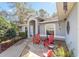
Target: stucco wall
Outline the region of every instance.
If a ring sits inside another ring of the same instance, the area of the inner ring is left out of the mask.
[[[45,36],[46,36],[46,30],[54,30],[54,34],[56,36],[65,36],[65,23],[64,22],[60,22],[60,27],[58,22],[54,22],[56,23],[51,23],[39,24],[40,25],[39,30],[40,28],[40,35]],[[54,28],[55,28],[56,29],[54,29]]]
[[[75,56],[77,56],[77,6],[75,4],[75,6],[68,17],[66,23],[66,25],[65,30],[67,26],[67,21],[69,21],[70,25],[70,31],[68,35],[66,30],[66,42],[69,49],[69,50],[73,50]]]
[[[25,32],[25,26],[22,26],[21,31],[21,32]]]
[[[77,49],[78,53],[77,51],[77,56],[79,56],[79,10],[78,12],[79,8],[79,3],[77,3]]]
[[[65,22],[63,21],[59,22],[57,22],[55,23],[56,27],[55,26],[56,30],[56,35],[59,36],[65,36]]]
[[[46,36],[45,28],[45,24],[39,24],[39,28],[38,29],[40,33],[41,36]]]

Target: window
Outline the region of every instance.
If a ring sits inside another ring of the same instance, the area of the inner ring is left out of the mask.
[[[70,25],[68,20],[67,25],[67,34],[69,34],[70,29]]]
[[[54,23],[50,23],[45,25],[46,34],[49,35],[50,35],[53,31],[55,35],[56,31],[56,28]]]
[[[50,34],[54,32],[54,30],[46,30],[46,34],[48,35],[52,35]]]
[[[66,13],[67,10],[67,2],[64,2],[63,4],[63,8]]]

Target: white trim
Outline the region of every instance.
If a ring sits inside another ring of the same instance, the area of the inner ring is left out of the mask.
[[[39,35],[42,37],[46,37],[48,35]]]
[[[28,34],[28,39],[30,36],[29,32],[30,33],[29,28],[30,24],[29,26],[30,21],[33,21],[31,20],[35,21],[35,34],[39,33],[38,32],[38,23],[37,19],[36,19],[33,17],[29,18],[29,20],[27,22]]]
[[[54,35],[56,35],[56,24],[54,24]]]
[[[55,40],[65,40],[65,36],[60,36],[54,35]],[[47,35],[39,35],[42,37],[47,37]],[[49,36],[49,35],[48,34],[48,36]]]
[[[45,36],[47,34],[46,31],[46,25],[44,26],[45,28]]]
[[[56,19],[54,20],[49,20],[41,22],[39,22],[40,24],[45,23],[43,24],[50,23],[54,23],[59,22],[57,18],[57,21]]]

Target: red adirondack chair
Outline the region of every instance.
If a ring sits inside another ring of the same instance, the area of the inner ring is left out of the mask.
[[[49,40],[45,39],[43,44],[46,48],[49,44],[48,41]]]
[[[32,38],[32,42],[35,43],[35,36],[33,34]]]
[[[40,33],[36,34],[36,43],[39,44],[40,42],[40,34],[38,34]]]
[[[33,41],[32,39],[33,43],[39,44],[40,42],[40,34],[35,34],[37,35],[33,36]]]
[[[48,36],[48,40],[49,44],[54,44],[54,35],[52,34]]]
[[[53,57],[54,56],[54,52],[51,50],[49,50],[45,53],[43,53],[43,56],[46,57]]]
[[[48,36],[48,40],[49,44],[54,44],[54,32],[52,32],[51,35]]]
[[[54,33],[54,32],[50,34],[52,35],[49,35],[47,39],[46,38],[43,45],[46,47],[48,47],[49,44],[54,44]]]

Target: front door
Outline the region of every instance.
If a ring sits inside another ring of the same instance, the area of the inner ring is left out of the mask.
[[[36,29],[35,25],[35,21],[32,20],[30,23],[29,31],[31,32],[29,32],[30,36],[36,35],[35,34],[35,27]]]
[[[33,36],[33,30],[34,32],[33,28],[33,25],[30,25],[30,36]]]

